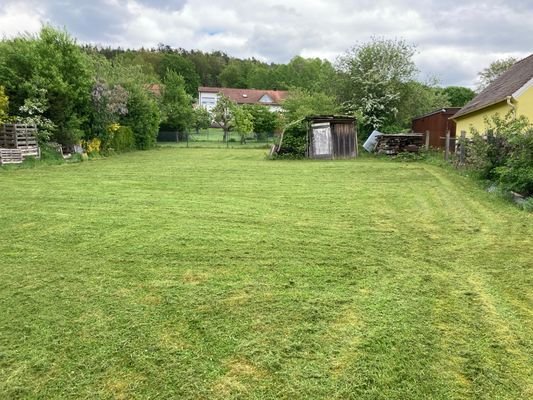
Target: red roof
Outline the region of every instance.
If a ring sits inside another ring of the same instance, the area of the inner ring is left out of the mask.
[[[154,84],[145,84],[144,87],[149,91],[155,95],[158,96],[162,95],[161,94],[161,85],[156,83],[152,83]]]
[[[233,101],[239,104],[255,104],[276,105],[280,105],[283,100],[287,97],[289,91],[269,90],[243,89],[231,88],[209,87],[199,87],[198,91],[206,93],[220,93],[231,99]],[[262,102],[259,100],[265,96],[266,94],[273,102]]]

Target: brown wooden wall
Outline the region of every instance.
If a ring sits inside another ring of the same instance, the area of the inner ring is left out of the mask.
[[[324,117],[315,117],[308,119],[309,123],[308,140],[308,156],[311,158],[329,158],[333,159],[348,158],[354,158],[358,156],[357,141],[357,132],[354,118],[346,117],[322,116]],[[312,126],[314,123],[325,124],[329,124],[331,133],[330,150],[331,154],[314,154],[314,138]]]
[[[450,119],[460,108],[449,108],[444,111],[438,112],[417,118],[412,121],[412,131],[416,133],[424,133],[429,130],[430,134],[430,147],[442,149],[445,147],[445,141],[446,131],[450,129],[450,135],[452,139],[452,146],[456,135],[456,125],[454,121]]]
[[[332,133],[333,155],[334,158],[352,158],[357,156],[356,151],[356,138],[353,123],[332,123]]]

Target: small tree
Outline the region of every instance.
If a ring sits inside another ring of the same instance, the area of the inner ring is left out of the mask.
[[[233,111],[233,119],[234,129],[239,133],[241,140],[241,144],[244,144],[247,136],[253,133],[253,116],[249,111],[244,108],[240,107],[235,107]]]
[[[200,129],[207,129],[210,127],[212,119],[210,113],[203,107],[199,106],[194,108],[192,114],[192,125],[194,128],[197,135],[199,134]]]
[[[271,112],[267,107],[260,105],[245,105],[244,108],[249,111],[253,118],[253,132],[257,135],[258,139],[266,139],[270,135],[274,133],[279,127],[280,117],[278,112]]]
[[[50,119],[45,116],[48,106],[47,93],[46,89],[34,89],[33,94],[25,100],[23,105],[19,107],[19,116],[15,117],[17,122],[29,125],[35,125],[37,128],[37,139],[42,144],[49,140],[56,127],[54,123]],[[75,141],[79,141],[81,138],[81,131],[78,130],[76,136],[72,131],[70,137]]]
[[[229,133],[231,129],[235,126],[235,122],[233,116],[234,111],[237,106],[233,101],[224,95],[220,94],[218,98],[216,106],[213,108],[212,112],[214,121],[222,128],[224,133],[223,138],[224,141],[228,141],[229,137]]]
[[[191,126],[193,121],[192,98],[185,92],[185,83],[182,76],[172,70],[168,70],[165,76],[162,97],[163,120],[165,125],[170,129],[174,130],[178,133],[186,133]]]

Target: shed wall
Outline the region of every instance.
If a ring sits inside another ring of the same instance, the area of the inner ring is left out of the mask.
[[[456,124],[453,120],[449,119],[455,112],[441,112],[414,120],[412,124],[412,131],[418,133],[424,133],[429,130],[430,136],[429,146],[433,148],[439,148],[441,149],[445,147],[445,138],[447,130],[450,130],[450,136],[455,139],[456,133]]]

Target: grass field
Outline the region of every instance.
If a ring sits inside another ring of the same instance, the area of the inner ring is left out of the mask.
[[[408,164],[369,159],[354,161],[266,161],[263,150],[189,149],[170,147],[152,151],[131,153],[85,163],[15,170],[0,170],[0,398],[138,399],[527,399],[533,397],[533,217],[485,193],[467,179],[437,167],[418,163]]]

